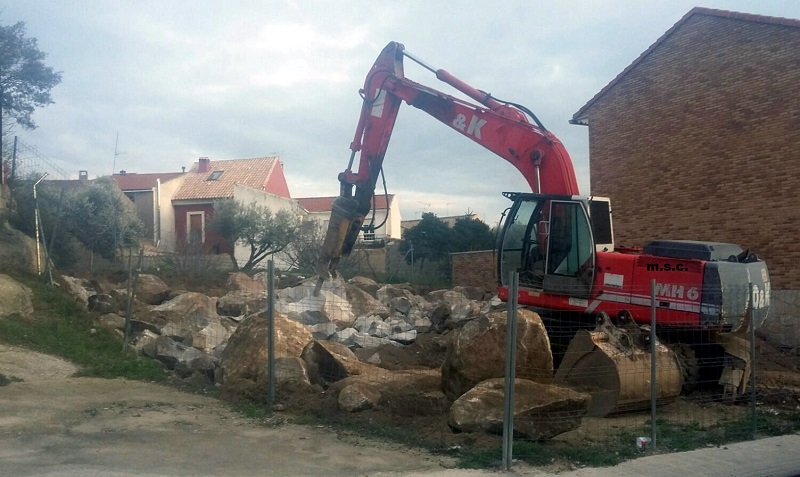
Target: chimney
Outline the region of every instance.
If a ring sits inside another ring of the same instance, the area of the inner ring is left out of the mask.
[[[199,163],[198,170],[200,173],[204,173],[209,171],[210,167],[210,161],[208,157],[200,157],[199,159]]]

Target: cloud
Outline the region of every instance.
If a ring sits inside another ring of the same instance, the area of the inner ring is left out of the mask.
[[[91,177],[123,168],[131,172],[177,171],[203,156],[223,159],[256,157],[277,153],[282,157],[291,192],[296,196],[338,194],[337,174],[346,168],[361,103],[358,92],[377,54],[390,40],[400,41],[415,55],[500,98],[526,105],[560,138],[572,157],[582,193],[589,193],[588,129],[567,123],[574,113],[694,6],[693,0],[578,0],[533,2],[512,0],[491,5],[470,1],[457,2],[291,1],[180,1],[28,0],[5,5],[0,21],[7,24],[20,20],[27,22],[29,36],[36,37],[49,65],[63,72],[63,83],[52,90],[55,104],[34,113],[39,130],[20,132],[22,139],[72,172],[89,169]],[[402,107],[387,154],[385,170],[390,192],[397,195],[404,217],[413,218],[424,202],[439,215],[470,210],[485,214],[491,223],[507,205],[501,191],[527,189],[527,183],[513,167],[414,108]],[[800,3],[708,0],[708,7],[800,18]],[[406,75],[412,79],[450,94],[455,92],[421,67],[406,60]],[[118,133],[118,156],[113,155]]]

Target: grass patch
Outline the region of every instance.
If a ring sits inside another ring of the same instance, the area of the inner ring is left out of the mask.
[[[275,414],[264,405],[251,402],[240,402],[232,405],[233,410],[237,412],[247,419],[256,419],[261,420],[270,418]]]
[[[60,289],[42,283],[34,277],[19,275],[12,278],[32,289],[35,313],[31,319],[16,315],[12,315],[0,321],[0,340],[6,343],[61,357],[83,368],[79,375],[108,378],[122,377],[135,380],[164,382],[168,375],[158,362],[141,357],[135,351],[129,350],[122,351],[122,343],[110,330],[93,328],[92,318],[86,310],[75,302],[71,296]]]
[[[603,443],[594,442],[578,445],[555,441],[535,442],[515,440],[512,453],[513,457],[534,466],[542,466],[557,463],[567,463],[578,466],[599,467],[613,466],[645,454],[634,447],[635,440],[638,435],[650,435],[627,431],[608,436]],[[751,439],[753,435],[753,426],[751,416],[707,426],[694,421],[679,423],[657,420],[657,428],[656,453],[682,452],[710,446],[720,446]],[[756,413],[757,437],[763,437],[784,435],[800,431],[800,413],[760,409]],[[502,458],[501,446],[494,449],[471,450],[467,449],[458,452],[459,467],[470,468],[485,468],[499,465]]]

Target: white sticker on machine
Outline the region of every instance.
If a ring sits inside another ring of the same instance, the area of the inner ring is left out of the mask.
[[[624,280],[624,276],[620,274],[616,274],[606,273],[604,276],[604,285],[609,287],[622,288]]]
[[[584,308],[588,307],[588,301],[589,300],[571,297],[568,299],[569,305]]]

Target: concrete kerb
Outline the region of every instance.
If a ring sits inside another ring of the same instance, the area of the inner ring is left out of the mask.
[[[743,442],[717,447],[709,447],[687,452],[651,455],[628,461],[613,467],[597,468],[585,468],[553,474],[516,462],[511,471],[454,469],[424,473],[384,473],[375,475],[382,477],[478,477],[506,475],[545,477],[663,477],[686,476],[729,477],[788,477],[800,475],[800,434],[787,435]]]

